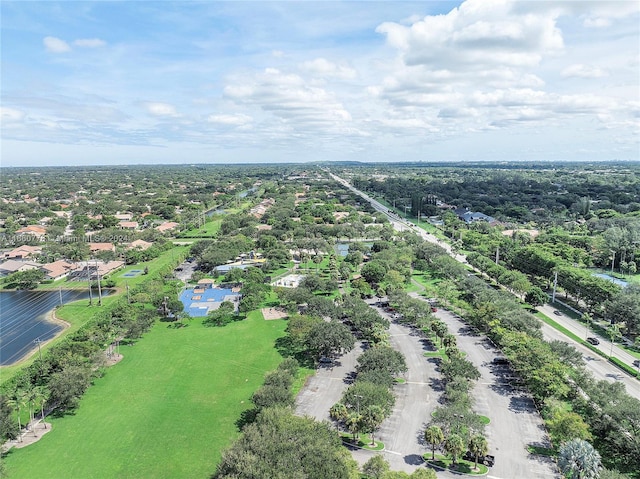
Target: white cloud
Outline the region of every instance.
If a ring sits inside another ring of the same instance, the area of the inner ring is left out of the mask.
[[[599,68],[588,65],[580,64],[573,64],[564,69],[561,73],[561,76],[565,78],[573,77],[582,78],[599,78],[607,76],[607,72]]]
[[[522,67],[538,65],[543,54],[563,50],[563,41],[561,33],[555,24],[556,13],[552,10],[548,12],[530,13],[518,13],[511,10],[512,2],[505,0],[468,0],[445,15],[428,16],[423,19],[408,26],[389,22],[383,23],[377,28],[377,32],[385,34],[389,44],[401,50],[406,65],[421,65],[458,70],[471,68],[475,70],[490,67],[494,65]]]
[[[71,49],[68,43],[61,39],[52,36],[48,36],[43,39],[43,43],[47,51],[53,53],[62,53],[69,52]]]
[[[590,28],[602,28],[609,27],[612,23],[610,19],[601,17],[589,17],[584,20],[584,26]]]
[[[307,84],[299,75],[285,73],[273,68],[267,68],[264,72],[251,77],[245,77],[234,79],[224,90],[224,96],[240,105],[260,108],[264,112],[271,114],[283,121],[287,127],[294,127],[298,130],[304,130],[320,128],[326,130],[339,131],[343,130],[343,123],[351,120],[351,115],[333,93],[321,88]]]
[[[6,126],[6,124],[11,123],[16,123],[20,122],[24,119],[25,115],[23,111],[7,107],[0,107],[0,117],[2,124]]]
[[[170,104],[161,102],[147,102],[143,104],[148,113],[155,116],[162,117],[175,117],[179,116],[174,106]]]
[[[243,126],[249,124],[253,121],[252,117],[247,115],[239,114],[234,115],[230,114],[219,114],[215,115],[210,115],[207,119],[208,122],[222,125],[235,126]]]
[[[304,62],[300,65],[300,69],[305,72],[323,77],[331,77],[341,79],[352,79],[356,77],[356,71],[352,68],[346,65],[339,65],[329,61],[324,58],[317,58],[311,61]]]
[[[106,45],[106,42],[100,39],[96,38],[93,38],[89,39],[77,39],[72,43],[75,45],[79,47],[92,48],[96,48],[101,47]]]

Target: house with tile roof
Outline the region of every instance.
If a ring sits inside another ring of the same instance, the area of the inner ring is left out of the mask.
[[[55,280],[63,278],[69,275],[73,271],[77,270],[77,265],[63,260],[59,260],[54,262],[41,265],[40,269],[45,272],[45,279],[50,280]]]
[[[24,245],[17,247],[10,251],[5,252],[3,255],[5,259],[23,260],[25,259],[34,257],[42,252],[42,248],[38,246]]]

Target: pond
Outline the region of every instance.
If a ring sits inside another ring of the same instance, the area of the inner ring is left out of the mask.
[[[44,342],[52,338],[64,328],[61,324],[48,319],[49,313],[58,305],[89,298],[89,290],[63,290],[59,291],[9,291],[0,293],[0,366],[10,365],[24,358],[31,351],[37,348],[37,340]],[[102,290],[103,296],[107,295],[109,291]],[[98,295],[94,293],[94,300]]]

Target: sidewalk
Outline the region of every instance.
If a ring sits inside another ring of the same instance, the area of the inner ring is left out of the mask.
[[[17,439],[7,441],[0,447],[0,451],[4,454],[12,448],[22,448],[34,443],[41,439],[47,433],[52,430],[50,423],[43,422],[38,419],[31,423],[26,427],[21,430]]]

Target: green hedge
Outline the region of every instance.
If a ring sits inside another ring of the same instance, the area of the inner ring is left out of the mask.
[[[628,365],[617,358],[613,357],[609,357],[609,362],[610,362],[627,373],[634,377],[638,375],[637,369]]]

